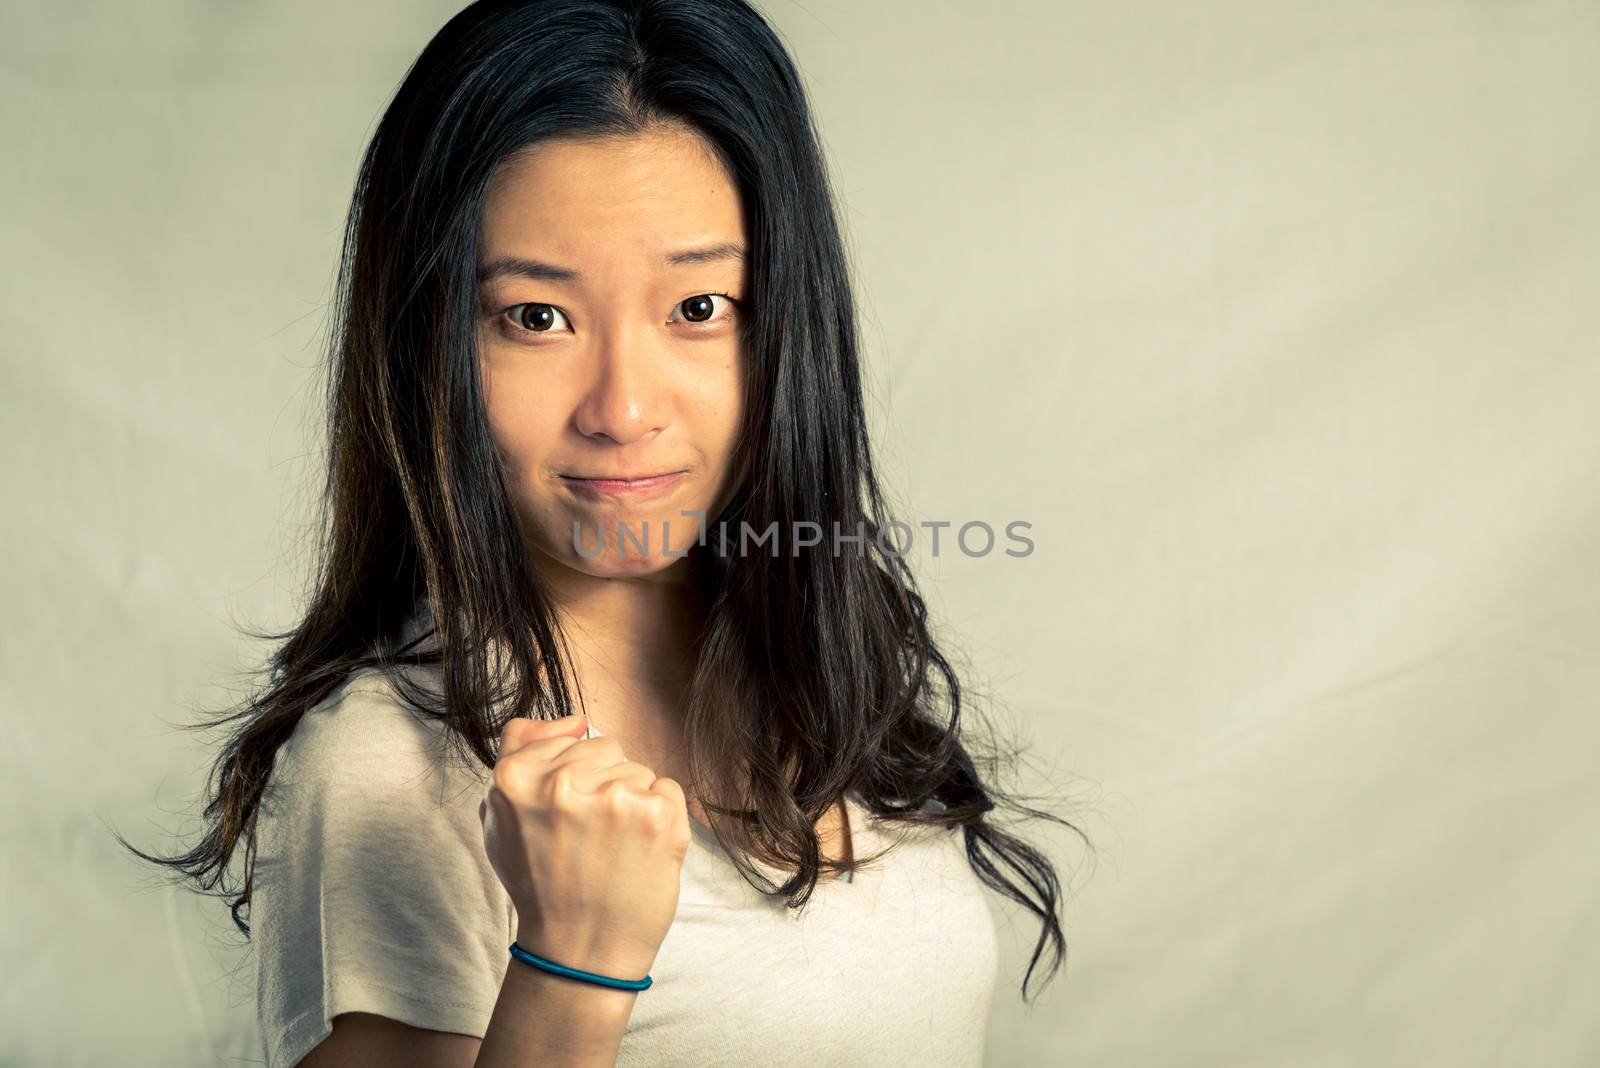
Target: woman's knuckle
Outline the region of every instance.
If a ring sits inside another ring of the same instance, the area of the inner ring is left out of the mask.
[[[492,787],[509,798],[515,795],[520,786],[520,776],[511,763],[502,761],[496,764],[492,776]]]

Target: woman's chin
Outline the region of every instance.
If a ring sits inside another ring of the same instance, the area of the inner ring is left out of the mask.
[[[563,535],[574,556],[593,561],[602,561],[619,566],[632,566],[643,562],[651,566],[665,566],[684,557],[702,537],[698,512],[686,515],[653,511],[615,509],[610,511],[596,509],[586,514],[574,514],[569,520],[565,531],[549,533]]]
[[[574,556],[567,561],[570,567],[593,577],[610,578],[637,577],[661,573],[673,567],[687,563],[685,556],[654,553],[646,555],[635,552],[618,553],[608,550],[592,557]]]

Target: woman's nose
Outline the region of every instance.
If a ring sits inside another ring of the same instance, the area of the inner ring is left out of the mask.
[[[619,445],[641,440],[664,428],[671,417],[664,373],[665,354],[659,341],[648,328],[633,327],[610,328],[596,338],[592,364],[593,376],[573,417],[577,430],[587,437],[609,439]]]

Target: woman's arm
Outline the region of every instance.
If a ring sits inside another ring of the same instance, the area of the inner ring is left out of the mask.
[[[529,1064],[551,1065],[566,1068],[612,1068],[638,992],[605,987],[556,975],[515,961],[508,970],[474,1068],[524,1068]]]
[[[523,1068],[534,1064],[556,1068],[612,1068],[638,992],[614,989],[562,977],[513,961],[508,968],[485,1036],[480,1040],[471,1036],[417,1028],[382,1016],[365,1013],[347,1013],[334,1017],[332,1032],[300,1062],[300,1068],[469,1068]]]

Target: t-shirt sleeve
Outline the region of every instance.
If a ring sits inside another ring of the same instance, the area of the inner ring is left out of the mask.
[[[252,941],[258,952],[258,1016],[268,1068],[293,1066],[330,1033],[335,1014],[357,1011],[380,1015],[422,1028],[482,1037],[498,997],[515,931],[515,910],[487,859],[478,808],[488,784],[487,770],[463,768],[446,750],[442,725],[411,713],[382,676],[363,671],[304,717],[277,754],[257,821],[257,844],[250,916]]]

